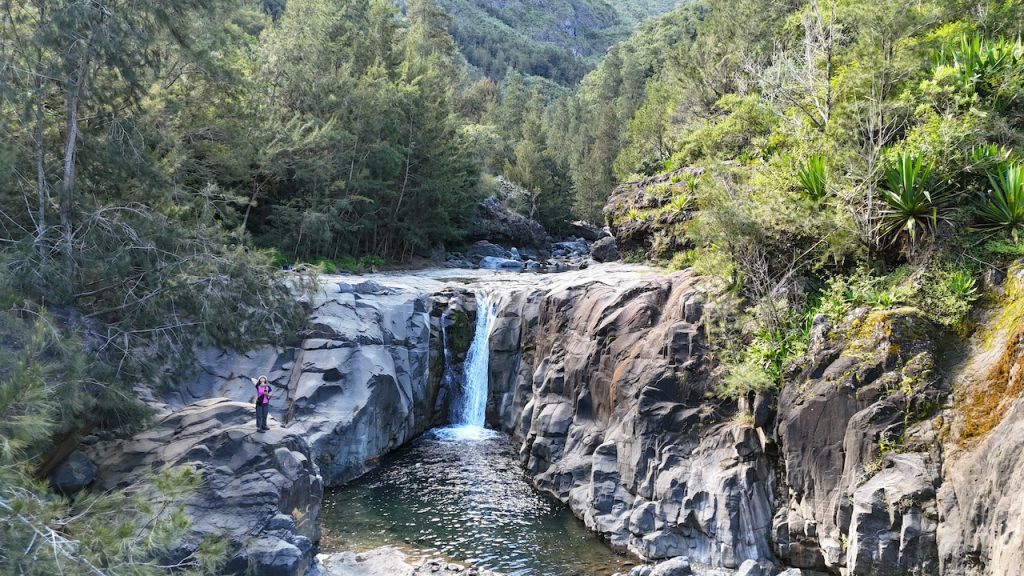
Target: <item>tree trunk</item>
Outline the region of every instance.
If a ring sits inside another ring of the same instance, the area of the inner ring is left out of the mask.
[[[75,170],[75,160],[77,149],[79,129],[79,110],[81,97],[85,87],[91,55],[92,41],[92,33],[81,48],[81,53],[75,75],[69,79],[69,87],[67,97],[68,108],[67,113],[66,140],[64,150],[64,178],[62,183],[60,201],[61,239],[61,248],[68,271],[73,273],[73,224],[72,219]]]
[[[38,208],[35,221],[36,225],[36,237],[34,242],[36,250],[40,257],[45,256],[46,216],[46,210],[48,202],[48,188],[45,172],[45,143],[44,139],[45,117],[44,89],[45,85],[43,70],[43,51],[41,47],[37,51],[37,56],[33,82],[34,96],[36,100],[34,137]],[[45,2],[38,2],[40,26],[45,18]]]

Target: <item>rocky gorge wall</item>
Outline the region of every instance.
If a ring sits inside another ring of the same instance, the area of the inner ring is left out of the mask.
[[[1024,347],[1017,316],[1001,316],[982,326],[961,357],[952,354],[939,330],[914,309],[859,310],[835,326],[817,317],[807,358],[788,372],[781,393],[759,393],[733,402],[713,396],[714,364],[704,326],[706,307],[698,279],[685,272],[665,274],[637,267],[606,265],[564,274],[534,275],[452,272],[328,278],[323,291],[309,302],[312,329],[295,349],[262,349],[245,355],[206,350],[199,375],[160,399],[162,415],[151,429],[119,444],[100,443],[86,450],[99,465],[100,486],[127,485],[147,470],[187,464],[197,466],[206,482],[187,507],[197,521],[190,546],[206,534],[226,532],[239,551],[231,566],[254,565],[261,574],[302,574],[311,563],[317,538],[320,490],[362,475],[381,456],[447,420],[448,401],[459,389],[458,374],[473,332],[477,293],[485,292],[497,307],[490,334],[488,424],[507,431],[521,445],[520,460],[538,488],[568,504],[576,515],[615,546],[651,560],[687,556],[694,565],[735,569],[751,558],[768,569],[795,567],[812,574],[1017,574],[1022,562],[1020,483],[1024,433],[1020,424]],[[272,432],[262,436],[252,429],[251,378],[266,373],[278,392],[272,403]],[[252,489],[260,496],[253,501],[240,497]]]
[[[816,318],[809,352],[800,364],[791,368],[779,394],[760,393],[736,402],[714,399],[708,382],[713,367],[703,329],[703,299],[696,280],[684,272],[666,276],[568,282],[502,294],[491,338],[491,394],[488,419],[521,442],[521,460],[538,488],[567,503],[577,515],[616,546],[652,560],[684,555],[700,566],[735,568],[750,558],[771,569],[793,567],[812,573],[857,575],[962,574],[1018,574],[1024,565],[1019,490],[1024,432],[1021,428],[1024,350],[1018,317],[1002,330],[984,322],[964,354],[955,340],[913,309],[858,310],[835,327],[823,317]],[[994,393],[1000,398],[989,411],[997,422],[982,440],[965,445],[959,439],[978,415],[957,398],[967,394],[980,403]]]

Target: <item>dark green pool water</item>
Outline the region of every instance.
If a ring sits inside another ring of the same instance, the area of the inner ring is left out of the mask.
[[[519,466],[516,451],[506,436],[477,428],[456,428],[432,431],[386,459],[376,469],[354,483],[326,494],[322,518],[327,537],[324,551],[357,550],[391,545],[511,575],[564,576],[573,575],[606,576],[634,565],[630,558],[612,552],[561,504],[533,490]]]

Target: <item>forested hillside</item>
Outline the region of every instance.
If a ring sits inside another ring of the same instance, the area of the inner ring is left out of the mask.
[[[610,46],[626,38],[636,26],[671,9],[678,0],[632,0],[616,2],[603,0],[563,0],[541,3],[523,1],[499,2],[491,0],[444,0],[441,4],[454,18],[450,29],[470,65],[494,79],[502,79],[510,68],[522,74],[537,76],[565,85],[573,85],[596,64]]]
[[[614,229],[649,229],[648,243],[635,256],[690,266],[718,282],[719,355],[730,368],[724,391],[730,394],[779,383],[788,362],[800,356],[817,313],[837,320],[856,307],[916,306],[956,334],[971,330],[971,306],[982,292],[982,276],[996,274],[1024,252],[1019,236],[1024,226],[1024,99],[1024,48],[1020,41],[1024,11],[1021,2],[764,2],[725,0],[687,4],[612,49],[599,67],[584,79],[577,93],[546,108],[544,138],[561,144],[547,155],[569,167],[577,214],[596,219],[605,216]],[[665,177],[627,190],[606,215],[601,212],[613,184],[665,173]],[[532,139],[525,135],[517,150]]]

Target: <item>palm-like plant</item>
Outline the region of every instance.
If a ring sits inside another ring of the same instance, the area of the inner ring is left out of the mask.
[[[827,193],[827,175],[825,161],[825,157],[820,154],[813,154],[807,160],[799,169],[798,176],[802,187],[804,191],[811,200],[819,201],[825,197]]]
[[[971,36],[963,36],[957,49],[939,51],[936,56],[937,64],[949,66],[955,71],[964,89],[969,92],[976,92],[983,97],[994,96],[996,105],[1007,105],[1017,97],[1015,91],[1007,92],[1003,91],[1002,80],[1010,73],[1019,72],[1024,62],[1024,46],[1018,38],[1016,42],[1004,39],[989,40],[976,34]]]
[[[880,230],[883,236],[889,237],[894,241],[906,233],[912,248],[922,238],[933,231],[940,219],[945,219],[944,210],[948,206],[949,195],[933,182],[930,166],[919,156],[911,154],[897,154],[893,164],[887,171],[881,194],[881,198],[885,205],[881,214]]]
[[[1006,167],[1000,171],[989,174],[992,189],[978,208],[979,228],[995,231],[1008,231],[1016,240],[1019,230],[1024,227],[1024,165],[1014,164]]]

